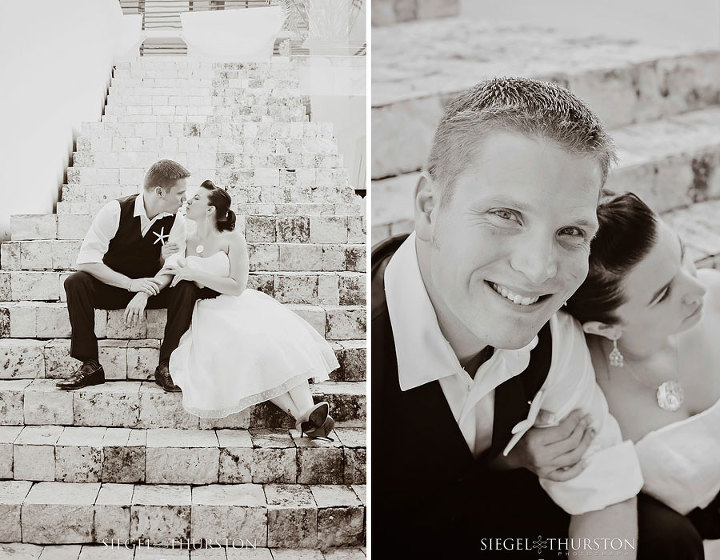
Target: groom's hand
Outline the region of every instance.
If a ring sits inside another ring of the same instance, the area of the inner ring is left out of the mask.
[[[148,295],[142,292],[138,292],[133,298],[126,307],[124,314],[125,325],[133,327],[139,324],[143,315],[148,299]]]
[[[133,280],[132,278],[127,291],[147,294],[149,296],[157,295],[160,291],[160,282],[153,278],[138,278]]]
[[[574,410],[561,422],[557,426],[545,427],[533,427],[528,431],[508,455],[507,464],[514,468],[523,467],[537,474],[539,478],[544,478],[554,481],[564,481],[572,479],[583,471],[586,465],[581,459],[595,436],[595,432],[590,426],[590,417],[579,410]]]

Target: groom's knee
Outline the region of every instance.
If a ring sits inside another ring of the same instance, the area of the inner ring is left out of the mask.
[[[200,288],[192,281],[181,281],[171,289],[172,299],[177,300],[187,300],[191,299],[194,301],[198,296],[200,292]]]
[[[93,281],[93,277],[86,272],[78,271],[67,277],[64,282],[64,287],[67,294],[80,292],[88,290],[92,285]]]

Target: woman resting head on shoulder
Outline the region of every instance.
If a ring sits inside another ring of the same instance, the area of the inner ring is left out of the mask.
[[[682,513],[707,505],[720,492],[720,435],[720,345],[716,336],[720,331],[720,272],[713,270],[697,270],[678,234],[633,193],[604,196],[598,207],[599,232],[591,244],[588,276],[565,308],[583,327],[598,382],[606,396],[610,410],[618,422],[625,438],[635,441],[645,481],[644,490]],[[696,449],[701,451],[697,458],[689,457]],[[687,468],[688,461],[694,465],[692,472]],[[694,492],[686,491],[694,485]]]

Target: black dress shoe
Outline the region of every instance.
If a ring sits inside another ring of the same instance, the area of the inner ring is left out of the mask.
[[[68,390],[77,389],[93,385],[98,385],[105,382],[104,370],[101,365],[89,362],[85,362],[79,369],[72,374],[69,378],[56,382],[56,386],[61,389]]]
[[[161,387],[167,392],[181,392],[181,388],[174,384],[169,372],[169,368],[168,364],[162,364],[158,365],[155,371],[155,380],[157,384]]]

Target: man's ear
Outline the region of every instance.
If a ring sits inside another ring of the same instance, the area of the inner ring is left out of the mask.
[[[415,194],[415,229],[417,237],[425,241],[430,241],[432,237],[433,224],[435,217],[434,211],[437,205],[436,196],[434,192],[432,180],[427,173],[423,172],[418,181]]]
[[[162,198],[164,197],[164,192],[161,186],[155,186],[153,190],[154,193],[157,197]]]
[[[582,324],[583,331],[586,333],[604,337],[610,340],[617,340],[621,337],[623,330],[620,325],[611,325],[598,321],[590,321]]]

